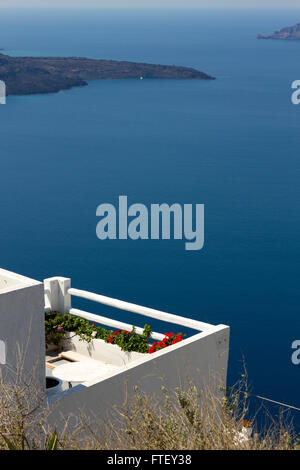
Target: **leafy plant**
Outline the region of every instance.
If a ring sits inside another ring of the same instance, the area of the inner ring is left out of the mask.
[[[50,438],[47,438],[45,444],[44,450],[57,450],[59,441],[58,440],[58,436],[56,432],[57,431],[54,431]],[[1,433],[1,436],[7,448],[7,450],[12,450],[16,451],[17,450],[24,450],[19,445],[19,444],[13,442],[3,435]]]
[[[46,312],[45,321],[46,345],[53,344],[58,345],[62,342],[67,332],[73,332],[80,337],[81,340],[88,342],[92,340],[95,335],[95,327],[86,320],[67,314],[61,315],[56,311],[51,311],[53,312],[47,313]]]
[[[123,330],[112,331],[99,326],[84,319],[67,314],[61,314],[55,310],[49,313],[46,313],[45,318],[46,346],[52,344],[59,345],[65,337],[66,333],[72,333],[78,336],[80,340],[90,342],[94,339],[101,339],[108,343],[117,345],[124,351],[130,352],[133,351],[143,353],[152,353],[182,340],[182,334],[165,333],[165,337],[161,342],[157,342],[150,346],[149,342],[152,332],[150,325],[145,325],[142,334],[137,334],[133,326],[131,331]]]
[[[46,450],[57,450],[58,446],[58,436],[56,432],[55,430],[50,438],[46,440],[45,449]]]
[[[144,326],[143,334],[140,335],[136,333],[134,326],[131,332],[124,330],[119,330],[114,332],[110,332],[111,334],[107,340],[112,344],[117,344],[122,350],[127,351],[134,351],[142,353],[147,353],[149,349],[148,341],[151,336],[152,330],[148,324]]]

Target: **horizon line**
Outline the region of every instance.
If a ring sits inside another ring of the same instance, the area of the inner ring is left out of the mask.
[[[0,5],[0,9],[13,10],[33,10],[72,10],[115,10],[123,11],[130,10],[152,10],[161,11],[184,10],[189,11],[193,10],[220,11],[245,11],[249,10],[264,11],[300,11],[300,7],[287,6],[283,7],[270,7],[250,6],[240,7],[230,6],[222,8],[217,7],[193,6],[166,6],[162,7],[154,6],[131,6],[129,5],[125,7],[117,6],[87,6],[89,5],[81,6],[77,5],[60,7],[55,5],[42,5],[36,6],[32,5],[28,6],[10,5],[11,6],[4,5]]]

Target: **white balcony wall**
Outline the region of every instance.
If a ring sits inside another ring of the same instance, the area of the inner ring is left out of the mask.
[[[44,315],[44,287],[42,283],[16,274],[11,272],[0,269],[0,343],[1,341],[0,373],[4,381],[10,382],[16,379],[16,371],[22,370],[22,375],[24,382],[28,382],[29,378],[33,378],[36,385],[43,391],[45,387],[45,358]]]

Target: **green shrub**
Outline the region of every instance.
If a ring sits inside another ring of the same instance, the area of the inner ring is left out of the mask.
[[[151,336],[152,330],[149,325],[144,325],[144,330],[142,334],[137,334],[133,326],[132,331],[120,330],[116,331],[108,330],[86,320],[67,314],[61,314],[55,311],[45,314],[45,323],[46,343],[47,347],[51,344],[59,345],[65,337],[66,333],[73,333],[79,336],[80,340],[90,342],[95,338],[104,340],[105,342],[118,345],[123,351],[134,351],[142,353],[148,353],[149,349],[149,340]]]

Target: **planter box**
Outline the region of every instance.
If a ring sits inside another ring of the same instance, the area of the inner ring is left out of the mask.
[[[147,358],[147,354],[144,354],[136,352],[130,352],[122,351],[119,346],[107,343],[101,339],[95,339],[90,342],[82,341],[78,336],[71,333],[68,333],[62,345],[64,351],[71,350],[89,358],[121,367]]]

